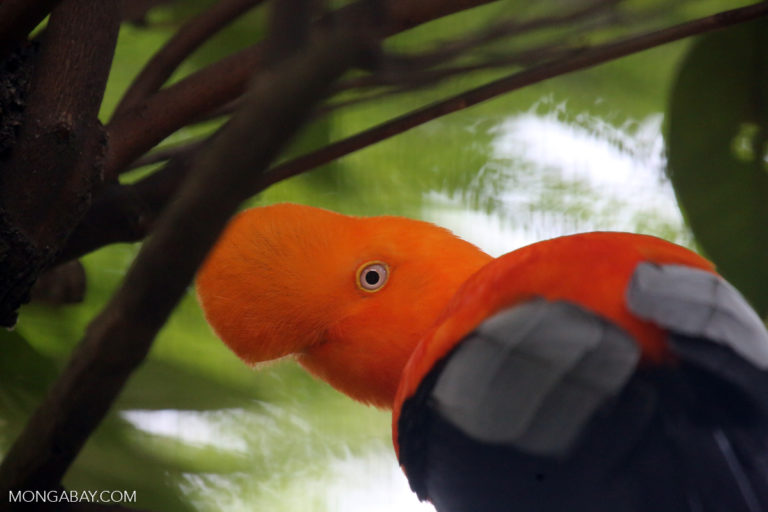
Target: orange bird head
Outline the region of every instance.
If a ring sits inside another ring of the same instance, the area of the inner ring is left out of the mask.
[[[469,276],[492,259],[487,254],[434,224],[397,217],[351,217],[312,207],[287,203],[243,211],[231,221],[197,275],[197,291],[206,316],[218,336],[242,359],[252,364],[293,354],[306,369],[357,400],[383,407],[391,407],[402,369],[421,336],[429,329],[452,295]]]

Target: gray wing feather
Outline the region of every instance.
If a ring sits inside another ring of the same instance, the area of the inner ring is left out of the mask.
[[[639,348],[628,335],[605,320],[570,303],[537,299],[501,312],[487,320],[463,341],[449,358],[432,391],[433,404],[441,415],[467,434],[481,441],[511,445],[530,453],[545,455],[559,455],[564,453],[598,407],[608,399],[618,393],[632,373],[639,357]]]
[[[737,290],[720,276],[702,270],[679,265],[661,265],[650,263],[642,263],[637,266],[627,290],[626,296],[629,309],[640,317],[654,322],[671,331],[688,336],[705,338],[725,345],[761,369],[768,369],[768,333],[762,321]]]

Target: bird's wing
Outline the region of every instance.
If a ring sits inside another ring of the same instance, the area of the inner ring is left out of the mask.
[[[627,306],[635,315],[658,324],[674,334],[715,342],[727,347],[762,370],[768,369],[768,333],[762,321],[738,291],[720,276],[695,268],[678,265],[661,265],[645,262],[636,267],[626,293]]]
[[[456,348],[437,379],[432,393],[435,409],[447,420],[478,441],[515,446],[524,452],[542,455],[559,455],[565,451],[596,409],[619,392],[634,371],[640,352],[636,343],[622,330],[605,320],[571,303],[538,299],[504,311],[485,321]]]

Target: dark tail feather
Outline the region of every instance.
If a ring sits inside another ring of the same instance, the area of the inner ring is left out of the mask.
[[[712,430],[702,431],[687,430],[679,433],[676,445],[684,462],[686,476],[683,483],[685,493],[691,510],[700,510],[704,512],[768,512],[768,499],[765,482],[761,482],[762,476],[754,471],[749,455],[745,456],[734,444],[734,440],[725,430],[717,428]]]

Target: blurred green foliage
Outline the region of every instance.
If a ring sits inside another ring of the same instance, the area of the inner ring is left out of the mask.
[[[667,136],[669,148],[670,176],[680,202],[695,235],[704,250],[717,264],[721,273],[742,291],[763,317],[768,316],[768,190],[768,22],[763,19],[711,34],[699,40],[683,62],[670,98]]]
[[[333,474],[334,461],[389,449],[389,415],[355,403],[312,378],[289,360],[254,370],[245,366],[218,341],[205,323],[191,288],[152,348],[149,358],[130,380],[108,418],[90,440],[63,483],[75,489],[137,489],[139,508],[163,510],[322,510],[329,505],[320,492],[305,491],[313,481],[323,489]],[[598,141],[617,131],[629,136],[636,136],[646,118],[666,111],[668,87],[690,44],[682,41],[585,71],[553,79],[430,123],[270,188],[250,204],[295,201],[353,214],[394,214],[431,218],[446,212],[485,212],[487,222],[501,218],[510,229],[523,229],[541,221],[551,230],[577,230],[591,227],[633,229],[685,241],[684,228],[644,210],[618,222],[625,206],[620,199],[596,205],[605,191],[579,178],[569,178],[553,165],[498,151],[509,120],[531,115],[589,133]],[[85,302],[71,306],[32,304],[24,308],[16,332],[3,334],[0,364],[0,450],[5,450],[81,336],[90,319],[105,305],[139,248],[124,244],[105,248],[83,258],[89,280]],[[432,87],[340,109],[310,124],[287,154],[302,153],[503,74],[489,70]],[[101,115],[106,120],[125,88],[147,60],[179,26],[180,21],[209,3],[195,0],[153,10],[148,27],[123,27]],[[440,20],[390,39],[388,47],[404,52],[428,48],[512,12],[526,12],[533,4],[521,0],[499,2]],[[174,74],[173,81],[262,37],[264,9],[257,9],[200,49]],[[659,6],[669,23],[749,3],[720,0],[689,2],[675,9],[660,0],[633,0],[634,7]],[[178,131],[163,144],[175,144],[210,132],[218,123],[207,123]],[[685,97],[701,89],[699,80],[679,81],[675,95]],[[498,53],[533,43],[521,38],[493,47]],[[721,114],[715,100],[697,113],[716,118]],[[551,0],[534,6],[543,10],[563,2]],[[550,153],[569,152],[573,148],[551,146]],[[684,107],[677,115],[684,119],[695,114]],[[617,138],[607,142],[620,151],[625,149]],[[296,501],[297,488],[307,493],[304,501]],[[725,58],[744,50],[735,45]],[[693,118],[682,129],[697,126]],[[514,197],[502,200],[512,190]]]

